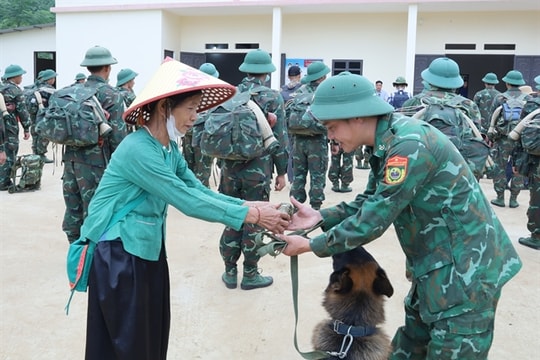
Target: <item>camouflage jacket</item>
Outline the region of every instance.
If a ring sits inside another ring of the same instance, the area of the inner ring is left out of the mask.
[[[479,91],[474,95],[473,100],[477,105],[479,109],[481,117],[481,123],[482,129],[484,133],[488,130],[490,124],[492,112],[491,107],[493,100],[501,93],[494,88],[486,88]]]
[[[222,163],[225,170],[234,173],[242,172],[253,179],[258,179],[270,182],[274,168],[278,175],[285,175],[287,168],[288,152],[287,154],[288,138],[285,117],[283,98],[279,92],[269,88],[265,88],[268,89],[259,93],[251,98],[260,105],[265,116],[270,112],[276,114],[277,120],[272,129],[275,137],[278,141],[280,145],[279,149],[271,155],[266,154],[258,158],[247,161],[242,161],[224,160]],[[252,88],[264,86],[261,80],[246,77],[238,87],[238,91],[242,92],[251,91]]]
[[[491,304],[501,287],[517,273],[522,265],[521,261],[501,222],[497,217],[464,159],[445,136],[424,122],[397,114],[392,114],[379,118],[376,131],[374,151],[370,159],[371,171],[365,192],[356,196],[354,201],[321,210],[326,232],[309,240],[314,253],[320,256],[328,256],[355,248],[378,238],[393,224],[413,276],[412,292],[417,290],[420,315],[424,321],[432,321],[465,313],[476,307]]]
[[[80,147],[66,146],[63,157],[63,162],[70,161],[82,163],[94,166],[102,167],[106,166],[113,152],[127,134],[127,128],[125,123],[122,118],[124,107],[123,100],[118,91],[114,88],[106,83],[104,79],[95,75],[90,75],[83,86],[95,88],[97,89],[96,97],[101,104],[103,108],[109,115],[108,123],[113,129],[111,134],[103,140],[103,143],[94,146]]]
[[[25,104],[22,90],[19,86],[11,81],[7,80],[0,87],[0,91],[3,95],[8,111],[11,116],[4,116],[4,124],[5,140],[8,141],[8,138],[15,138],[18,142],[19,126],[18,122],[20,122],[25,132],[29,132],[31,124],[31,120]]]
[[[120,87],[116,87],[122,97],[123,101],[125,105],[125,108],[128,108],[135,99],[136,97],[135,93],[131,90],[128,89],[121,86]]]
[[[39,104],[33,92],[38,91],[40,94],[42,100],[42,104],[46,109],[50,97],[56,90],[53,86],[45,82],[36,81],[34,85],[24,90],[30,90],[32,93],[30,98],[25,99],[25,101],[32,123],[35,123],[36,118],[39,108]]]

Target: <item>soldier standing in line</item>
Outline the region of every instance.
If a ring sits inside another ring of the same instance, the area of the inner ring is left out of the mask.
[[[86,81],[87,76],[83,73],[77,73],[75,77],[75,82],[71,85],[77,85],[84,84]]]
[[[83,86],[96,89],[96,97],[108,116],[108,122],[112,129],[111,134],[101,140],[97,145],[85,147],[65,146],[65,151],[63,155],[64,170],[63,177],[63,194],[66,207],[62,227],[70,243],[78,239],[80,235],[80,229],[84,219],[87,215],[88,205],[98,185],[113,152],[127,134],[126,125],[122,119],[122,115],[124,108],[123,100],[117,90],[107,83],[111,72],[111,65],[116,64],[117,60],[113,58],[109,50],[100,46],[95,46],[86,51],[85,57],[81,65],[87,68],[91,75]]]
[[[330,140],[330,152],[331,154],[330,165],[328,173],[328,178],[333,184],[331,190],[335,192],[340,192],[344,193],[353,191],[349,185],[354,180],[353,173],[353,160],[355,155],[355,151],[345,153],[338,143]]]
[[[289,82],[281,87],[281,94],[286,105],[288,101],[292,99],[294,92],[299,89],[302,85],[301,78],[301,71],[300,67],[296,65],[291,65],[287,71]],[[294,176],[293,161],[292,155],[293,151],[294,142],[294,138],[289,133],[289,146],[287,150],[289,155],[288,159],[287,172],[287,176],[289,183],[293,183]]]
[[[292,196],[302,203],[306,202],[306,190],[307,176],[309,171],[310,177],[310,184],[309,197],[311,207],[318,210],[325,199],[324,190],[326,183],[325,179],[328,166],[328,140],[326,134],[326,128],[316,120],[312,118],[312,126],[308,129],[295,133],[293,129],[289,128],[289,135],[293,137],[293,148],[292,152],[294,176],[290,192],[290,196]],[[318,85],[325,79],[331,69],[322,62],[317,61],[311,63],[307,69],[307,74],[303,77],[301,81],[304,85],[294,92],[292,102],[304,94],[309,94],[313,95]]]
[[[412,279],[410,290],[404,302],[405,322],[397,331],[393,339],[390,360],[423,359],[487,359],[493,339],[496,310],[503,286],[520,271],[522,263],[503,226],[493,210],[465,160],[444,134],[422,121],[393,112],[393,107],[376,96],[372,83],[362,76],[345,72],[328,79],[318,87],[311,108],[313,115],[327,126],[329,139],[338,141],[345,151],[351,151],[365,144],[375,149],[371,161],[372,168],[366,190],[351,201],[318,211],[290,199],[299,210],[294,214],[288,230],[308,229],[322,220],[324,232],[310,239],[297,235],[277,235],[288,243],[282,253],[292,256],[311,251],[320,257],[327,257],[365,245],[382,236],[389,227],[393,226],[411,269]]]
[[[6,109],[0,109],[3,113],[4,131],[4,148],[6,160],[0,167],[0,191],[6,191],[13,185],[12,178],[12,170],[15,163],[19,147],[19,122],[21,123],[24,132],[23,139],[27,141],[30,137],[30,132],[31,120],[25,104],[23,92],[19,86],[22,81],[22,76],[27,72],[18,65],[11,65],[6,68],[3,77],[4,81],[0,88],[0,92],[3,96]]]
[[[117,83],[116,88],[120,93],[123,99],[126,108],[128,108],[135,99],[136,97],[133,88],[135,84],[135,79],[139,74],[130,69],[126,68],[121,70],[117,75]]]
[[[287,170],[287,146],[288,142],[283,99],[279,92],[264,86],[270,74],[276,70],[269,53],[261,49],[249,51],[238,69],[247,75],[238,86],[238,92],[252,92],[251,97],[259,106],[271,124],[274,136],[279,141],[279,148],[271,154],[266,153],[259,157],[248,161],[222,160],[220,191],[222,193],[249,201],[269,201],[271,184],[275,167],[277,175],[274,182],[274,189],[279,192],[285,187],[286,183],[285,175]],[[274,279],[270,276],[262,276],[257,268],[260,257],[256,252],[255,243],[255,237],[260,228],[251,224],[244,224],[239,231],[227,226],[220,239],[220,252],[225,265],[225,271],[221,277],[227,288],[237,288],[237,262],[243,253],[244,258],[243,265],[243,277],[241,283],[241,289],[248,290],[270,286]]]
[[[494,86],[499,83],[496,74],[492,73],[487,73],[482,80],[484,84],[485,88],[479,91],[474,95],[473,100],[477,105],[479,109],[481,117],[481,124],[480,131],[484,134],[486,134],[489,127],[492,112],[491,111],[491,106],[494,99],[501,93]]]

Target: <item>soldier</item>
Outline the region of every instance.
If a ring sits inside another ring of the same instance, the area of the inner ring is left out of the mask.
[[[53,161],[46,156],[49,143],[49,141],[36,132],[35,128],[36,122],[36,117],[39,110],[47,107],[50,96],[56,91],[55,85],[57,74],[53,69],[46,69],[39,73],[34,86],[33,86],[24,92],[27,94],[26,105],[32,121],[31,131],[32,139],[32,147],[33,153],[40,156],[44,163],[52,163]],[[34,94],[37,91],[39,95]]]
[[[30,136],[31,119],[26,107],[22,90],[19,86],[22,81],[22,76],[27,72],[18,65],[10,65],[6,68],[3,76],[4,82],[0,88],[0,92],[3,96],[6,108],[1,110],[3,114],[4,130],[4,148],[6,159],[3,165],[0,166],[0,191],[6,191],[13,185],[12,178],[12,170],[15,163],[19,147],[19,122],[21,123],[24,132],[23,139],[28,140]]]
[[[332,191],[337,192],[342,192],[344,193],[353,191],[349,185],[354,180],[353,173],[353,159],[355,155],[355,151],[345,153],[338,143],[334,141],[330,141],[330,151],[331,155],[329,171],[328,172],[328,177],[332,184]]]
[[[87,213],[88,205],[103,174],[106,166],[113,152],[121,141],[127,135],[126,126],[122,118],[122,113],[124,109],[123,100],[119,93],[107,83],[111,72],[111,65],[116,64],[117,60],[113,58],[109,50],[100,46],[95,46],[86,51],[85,57],[81,65],[87,68],[91,75],[83,86],[96,89],[96,96],[108,116],[108,123],[112,128],[112,132],[95,146],[84,147],[66,146],[63,156],[64,169],[63,178],[63,194],[66,207],[62,227],[70,243],[78,239],[80,234],[80,228]]]
[[[279,144],[279,148],[271,154],[266,153],[260,157],[247,161],[222,160],[220,193],[250,201],[269,201],[274,166],[277,174],[275,180],[274,189],[278,191],[282,190],[286,184],[285,176],[287,168],[287,133],[284,110],[284,102],[279,92],[268,88],[263,85],[271,73],[276,70],[269,53],[261,49],[249,51],[238,69],[247,75],[238,86],[238,91],[252,93],[252,98],[260,107],[272,126],[273,133]],[[241,288],[245,290],[260,288],[270,286],[274,279],[270,276],[262,276],[258,270],[258,263],[260,256],[256,253],[254,243],[256,234],[261,228],[251,224],[245,224],[239,231],[227,226],[220,239],[220,252],[225,265],[225,271],[221,277],[227,288],[237,288],[237,263],[242,253],[244,257]],[[256,88],[258,93],[253,93]]]
[[[121,69],[117,76],[117,83],[116,88],[120,93],[123,99],[126,108],[128,108],[134,100],[135,100],[136,96],[133,90],[135,83],[135,79],[139,74],[130,69]]]
[[[527,237],[522,237],[518,239],[519,243],[525,246],[538,250],[540,250],[540,156],[536,156],[531,154],[528,154],[527,160],[528,164],[526,173],[521,174],[528,177],[529,181],[530,202],[527,212],[528,220],[527,227],[531,234]],[[524,106],[521,118],[525,117],[532,112],[540,108],[540,91],[530,93],[525,99],[526,103]],[[536,89],[540,90],[540,74],[534,78],[536,85]]]
[[[306,190],[307,176],[309,171],[310,177],[310,185],[309,196],[311,208],[319,210],[325,198],[324,193],[326,172],[328,167],[328,142],[326,134],[326,129],[317,121],[314,118],[312,128],[296,133],[289,127],[289,135],[293,136],[293,149],[292,153],[294,174],[290,195],[302,203],[306,202]],[[300,81],[304,84],[292,94],[293,99],[298,98],[304,94],[313,94],[320,83],[324,80],[331,69],[321,61],[311,62],[307,69],[307,73]]]
[[[75,83],[74,81],[73,85],[84,84],[86,81],[86,75],[82,73],[77,73],[75,77]]]
[[[277,235],[288,243],[282,253],[292,256],[311,251],[321,258],[353,249],[378,239],[392,224],[410,266],[412,277],[411,289],[405,300],[405,325],[398,329],[392,342],[393,352],[389,359],[486,359],[492,343],[495,314],[502,287],[520,270],[522,263],[508,236],[463,157],[456,151],[448,138],[422,121],[394,113],[392,106],[376,96],[372,83],[364,77],[345,72],[324,81],[317,89],[311,109],[313,115],[327,126],[329,139],[338,141],[346,152],[364,145],[374,148],[370,178],[365,193],[356,196],[353,201],[318,211],[292,200],[298,211],[294,214],[288,230],[308,229],[322,220],[324,232],[310,239],[296,235]]]
[[[479,91],[474,95],[473,100],[477,105],[479,109],[481,117],[481,127],[480,129],[483,134],[486,134],[489,127],[490,122],[491,118],[491,106],[494,99],[501,93],[494,86],[499,83],[496,74],[490,72],[485,75],[482,80],[484,84],[485,88]]]
[[[498,207],[505,207],[504,194],[506,190],[509,186],[510,192],[509,208],[517,208],[519,205],[517,198],[520,192],[524,187],[524,177],[511,171],[508,177],[506,170],[515,145],[514,141],[508,139],[507,134],[512,130],[515,125],[515,121],[494,119],[499,123],[503,124],[504,130],[498,127],[495,132],[488,131],[488,135],[493,142],[492,155],[494,163],[494,168],[492,173],[494,189],[498,197],[490,202]],[[507,91],[494,98],[491,108],[492,115],[491,119],[493,124],[493,113],[509,99],[518,99],[516,100],[524,99],[524,95],[518,87],[526,84],[520,71],[515,70],[511,70],[502,79],[506,85]]]
[[[388,102],[396,109],[401,108],[406,101],[411,98],[411,95],[404,90],[407,88],[408,84],[406,80],[403,76],[398,76],[393,83],[395,90],[388,99]]]
[[[285,104],[290,100],[294,92],[299,89],[302,85],[301,78],[301,71],[300,67],[296,65],[291,65],[287,71],[289,82],[281,87],[281,94],[284,100]],[[289,155],[288,159],[287,172],[287,177],[289,182],[292,183],[294,178],[292,151],[294,144],[294,139],[289,133],[289,146],[287,150]]]
[[[207,187],[211,187],[209,181],[211,174],[213,161],[213,157],[207,156],[201,153],[200,146],[194,144],[193,135],[194,131],[192,127],[185,135],[182,141],[182,147],[183,155],[189,167],[200,181]],[[214,77],[219,78],[219,73],[214,64],[210,63],[204,63],[198,68],[203,72]],[[193,127],[203,126],[205,118],[205,111],[199,115],[198,118]]]

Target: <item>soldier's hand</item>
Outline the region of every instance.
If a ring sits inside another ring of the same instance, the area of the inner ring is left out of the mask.
[[[0,165],[2,165],[6,162],[7,158],[5,151],[1,150],[0,151]]]
[[[319,211],[315,210],[310,206],[306,204],[302,204],[293,197],[290,197],[291,203],[297,210],[293,216],[291,221],[287,229],[292,231],[297,230],[308,229],[316,225],[322,218],[322,217]]]
[[[275,191],[281,191],[286,185],[285,175],[278,175],[275,180]]]

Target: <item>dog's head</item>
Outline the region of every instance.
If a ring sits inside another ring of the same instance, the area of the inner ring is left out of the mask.
[[[393,294],[394,290],[385,272],[371,255],[361,246],[352,250],[339,254],[333,255],[333,272],[330,277],[330,282],[325,292],[331,292],[344,295],[354,292],[361,292],[370,293],[379,296],[385,295],[390,298]]]

